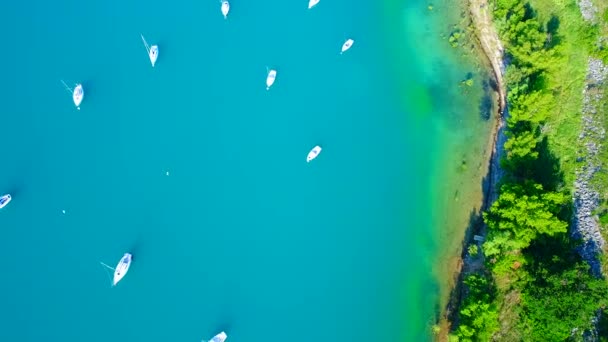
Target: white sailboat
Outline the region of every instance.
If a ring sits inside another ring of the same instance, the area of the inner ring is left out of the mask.
[[[222,342],[226,341],[227,337],[227,335],[224,331],[221,332],[213,337],[209,342]]]
[[[158,57],[159,50],[158,45],[155,45],[149,46],[144,37],[143,34],[140,34],[141,37],[147,52],[152,65],[154,68],[157,59]]]
[[[126,275],[129,269],[130,265],[132,261],[132,255],[129,253],[125,253],[118,263],[115,268],[111,267],[106,264],[102,262],[101,264],[106,267],[114,271],[112,282],[112,286],[116,286],[119,281]]]
[[[80,109],[80,105],[83,99],[84,95],[83,87],[82,84],[77,84],[74,89],[73,92],[73,101],[79,111]]]
[[[319,3],[320,0],[309,0],[308,8],[310,9]]]
[[[71,94],[72,94],[73,101],[78,110],[80,110],[80,105],[83,99],[84,95],[83,87],[82,84],[76,84],[74,88],[73,89],[68,86],[63,80],[61,80],[67,91]]]
[[[352,39],[347,39],[343,45],[342,46],[340,54],[344,53],[346,51],[351,48],[354,43],[354,40]]]
[[[320,153],[322,149],[321,147],[317,145],[309,152],[307,156],[306,161],[309,162],[316,158]]]
[[[6,194],[0,197],[0,209],[4,208],[12,199],[11,195],[10,194]]]
[[[273,70],[269,70],[266,81],[267,88],[265,89],[269,90],[270,87],[274,84],[276,77],[277,73],[276,70],[272,69]]]
[[[221,3],[221,11],[225,19],[227,19],[227,15],[228,15],[230,9],[230,5],[228,1],[226,0],[222,0]]]

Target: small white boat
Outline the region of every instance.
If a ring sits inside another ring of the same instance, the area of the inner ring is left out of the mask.
[[[140,34],[145,47],[152,65],[154,67],[158,57],[159,51],[158,45],[155,45],[149,46],[144,37],[142,34]]]
[[[354,43],[354,40],[352,39],[347,39],[343,45],[341,50],[340,54],[344,53],[346,51],[351,48]]]
[[[221,2],[221,11],[225,19],[227,19],[227,15],[228,15],[230,9],[230,5],[228,1],[224,0],[222,1]]]
[[[80,105],[83,99],[84,95],[83,87],[82,84],[75,84],[74,88],[70,88],[62,79],[61,82],[64,86],[67,92],[71,94],[72,96],[73,101],[78,110],[80,110]]]
[[[226,341],[227,337],[227,335],[224,331],[221,332],[213,337],[209,342],[222,342]]]
[[[319,3],[320,0],[309,0],[308,8],[310,9]]]
[[[316,158],[320,153],[322,149],[321,147],[317,145],[309,152],[307,156],[306,161],[309,162]]]
[[[84,95],[83,87],[82,84],[77,84],[73,90],[73,101],[78,110],[80,110],[80,105],[83,99]]]
[[[149,55],[152,66],[154,67],[158,56],[159,49],[157,45],[154,45],[150,47],[150,50]]]
[[[6,194],[0,197],[0,209],[4,208],[12,199],[11,195],[10,194]]]
[[[127,273],[129,269],[130,265],[132,261],[132,255],[129,253],[125,253],[114,270],[113,285],[115,286]]]
[[[267,90],[274,84],[276,77],[277,72],[273,69],[274,70],[269,70],[266,81],[267,89]]]

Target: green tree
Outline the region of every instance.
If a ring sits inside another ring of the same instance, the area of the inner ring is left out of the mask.
[[[538,140],[534,132],[529,131],[525,131],[517,135],[510,135],[509,139],[505,142],[504,147],[506,151],[506,158],[508,162],[512,162],[520,160],[525,160],[534,159],[538,158],[539,153],[536,150]]]
[[[510,117],[508,123],[510,128],[515,123],[519,121],[528,121],[536,125],[544,121],[548,118],[553,102],[552,95],[544,91],[535,91],[527,93],[523,93],[516,95],[511,92],[508,99],[510,103]]]
[[[469,292],[464,302],[460,311],[460,324],[456,331],[456,335],[460,341],[466,342],[479,341],[488,341],[496,330],[498,330],[498,314],[494,302],[495,292],[494,288],[488,279],[484,276],[472,274],[465,278],[464,282]]]
[[[540,234],[552,235],[567,231],[567,223],[559,219],[557,215],[569,200],[563,193],[555,192],[544,192],[542,185],[528,181],[523,184],[506,184],[501,187],[500,196],[488,211],[484,213],[484,219],[491,231],[499,231],[503,240],[507,240],[502,246],[494,247],[504,251],[504,247],[511,249],[519,249],[527,247]]]
[[[573,329],[577,328],[575,335],[580,336],[587,329],[591,328],[592,318],[597,310],[608,304],[608,287],[604,280],[595,278],[591,275],[587,264],[579,262],[557,272],[551,272],[545,268],[537,269],[535,276],[537,280],[533,286],[527,286],[523,293],[523,306],[522,319],[520,323],[522,329],[531,341],[561,341],[568,340],[573,333]]]

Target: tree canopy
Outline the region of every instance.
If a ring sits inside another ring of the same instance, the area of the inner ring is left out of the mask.
[[[552,235],[567,232],[568,223],[563,221],[557,216],[569,199],[562,193],[544,191],[542,185],[528,181],[522,184],[507,183],[502,186],[498,200],[491,206],[490,210],[484,213],[484,219],[491,232],[495,232],[496,237],[502,237],[494,241],[489,238],[483,248],[499,248],[496,250],[506,250],[526,248],[539,234]],[[492,243],[499,244],[491,247]]]

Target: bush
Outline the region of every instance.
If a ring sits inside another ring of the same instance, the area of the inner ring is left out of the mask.
[[[552,235],[566,232],[568,224],[561,220],[557,216],[569,199],[562,193],[544,191],[542,185],[529,182],[522,184],[506,184],[501,187],[499,198],[483,216],[486,223],[492,231],[504,231],[501,246],[496,247],[503,252],[525,248],[540,234]]]
[[[474,244],[473,244],[468,247],[468,251],[469,255],[474,257],[475,256],[478,254],[478,246]]]
[[[608,303],[608,288],[604,280],[595,278],[589,273],[589,265],[579,262],[557,272],[552,272],[545,268],[537,269],[535,286],[527,286],[523,293],[523,308],[521,325],[522,329],[531,341],[562,341],[567,340],[575,327],[578,337],[586,330],[591,328],[592,320],[597,310]]]
[[[460,311],[460,324],[456,332],[459,341],[488,341],[494,332],[498,330],[498,315],[493,301],[495,294],[494,288],[486,277],[476,274],[467,276],[464,282],[469,292],[464,302]]]

